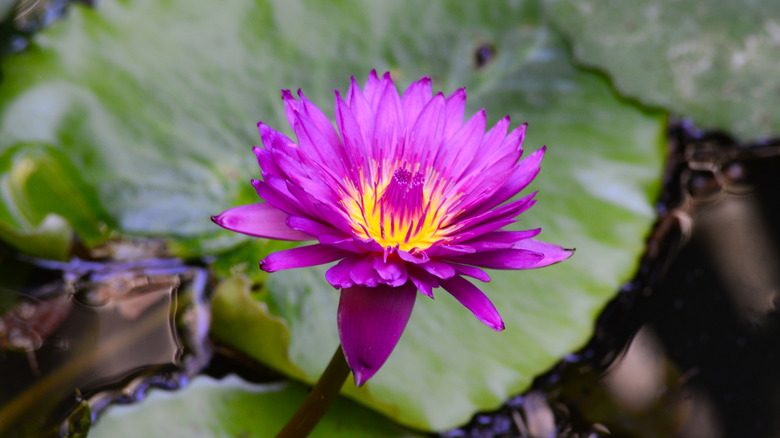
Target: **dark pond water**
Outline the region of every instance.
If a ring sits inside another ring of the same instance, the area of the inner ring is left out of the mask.
[[[136,261],[88,262],[75,259],[69,263],[29,260],[3,249],[0,257],[0,353],[0,436],[28,437],[74,435],[83,421],[87,426],[102,409],[112,402],[130,402],[141,398],[150,385],[175,390],[209,362],[210,352],[205,342],[209,324],[209,310],[206,296],[208,274],[205,268],[183,265],[180,260],[148,258]]]

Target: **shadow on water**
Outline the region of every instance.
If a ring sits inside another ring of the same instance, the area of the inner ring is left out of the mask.
[[[144,395],[149,386],[176,388],[202,369],[210,360],[210,350],[205,342],[209,321],[209,309],[205,297],[208,275],[204,268],[185,265],[178,259],[149,259],[131,262],[89,262],[76,259],[66,263],[27,259],[4,250],[0,255],[0,277],[4,279],[0,294],[0,373],[0,437],[78,435],[86,432],[95,415],[111,402],[131,402]]]

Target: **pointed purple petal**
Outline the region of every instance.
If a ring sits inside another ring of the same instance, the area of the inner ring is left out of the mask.
[[[476,252],[475,248],[465,245],[455,245],[447,243],[448,244],[435,246],[427,250],[430,256],[435,258],[442,259],[446,259],[450,257],[455,256],[467,254],[472,254]]]
[[[513,248],[536,252],[542,254],[544,258],[532,267],[542,267],[557,263],[568,258],[574,253],[575,249],[566,249],[556,245],[532,239],[526,239],[518,242],[513,245]]]
[[[285,105],[285,109],[286,115],[288,122],[291,127],[294,125],[295,117],[295,112],[299,111],[301,106],[300,102],[296,100],[290,90],[282,90],[282,97]]]
[[[474,171],[482,174],[487,167],[494,168],[498,164],[504,164],[496,159],[498,154],[494,153],[505,140],[510,121],[509,115],[503,118],[483,136],[481,144],[479,146],[479,153],[474,156],[474,158],[464,173],[465,176]],[[509,156],[505,156],[506,166],[513,167],[517,160],[512,160]]]
[[[365,254],[366,251],[356,246],[352,237],[343,238],[327,235],[318,237],[319,242],[325,245],[330,246],[344,250],[353,253],[361,254]]]
[[[434,298],[432,290],[440,285],[437,278],[419,267],[415,265],[407,265],[407,270],[409,278],[419,291],[433,299]]]
[[[304,115],[313,123],[316,128],[324,137],[328,142],[320,146],[325,148],[330,147],[331,151],[328,152],[338,153],[342,152],[341,140],[336,131],[333,125],[326,115],[315,105],[308,100],[303,93],[299,91],[300,100],[301,102]]]
[[[350,108],[337,92],[335,108],[335,113],[337,125],[343,139],[343,143],[345,150],[345,157],[342,159],[349,165],[351,173],[350,177],[356,184],[360,184],[358,173],[358,169],[362,169],[365,172],[373,167],[373,163],[369,162],[368,159],[378,159],[373,154],[373,149],[367,140],[374,131],[367,131],[368,124],[364,124],[360,120],[356,118],[357,114]],[[363,114],[362,119],[373,118],[373,114]],[[371,109],[366,109],[369,113]],[[373,127],[373,121],[370,126]]]
[[[292,229],[297,230],[315,237],[315,238],[327,235],[343,238],[347,238],[348,236],[339,230],[321,222],[304,217],[290,216],[285,223]]]
[[[362,238],[355,238],[354,242],[357,247],[362,249],[368,252],[383,252],[384,248],[377,242],[373,239],[369,238],[366,239]]]
[[[290,228],[286,223],[287,213],[267,203],[256,203],[232,208],[211,218],[216,224],[229,230],[252,236],[282,240],[300,241],[313,240],[310,235]]]
[[[353,116],[362,135],[362,139],[364,146],[371,150],[373,146],[370,141],[373,137],[375,121],[374,112],[370,104],[355,82],[353,76],[351,86],[346,98],[346,103]],[[339,107],[341,98],[338,92],[336,92],[336,114],[338,115]],[[338,128],[344,137],[344,134],[341,127]],[[337,123],[339,122],[337,115]]]
[[[444,154],[438,164],[438,168],[443,171],[444,178],[457,180],[475,157],[482,153],[481,149],[482,139],[485,133],[486,123],[486,117],[485,110],[482,109],[471,117],[443,146],[441,150]]]
[[[382,83],[387,83],[373,106],[375,117],[375,123],[373,137],[373,143],[382,145],[384,156],[393,157],[398,157],[394,148],[399,144],[402,133],[403,121],[403,117],[400,100],[398,93],[390,78],[389,74],[385,74],[382,79]]]
[[[541,228],[519,231],[497,231],[484,234],[478,239],[481,240],[499,242],[517,242],[521,240],[532,238],[536,236],[541,232]]]
[[[455,270],[451,264],[444,262],[432,260],[420,265],[424,270],[433,275],[439,278],[443,279],[452,278],[455,274]]]
[[[506,181],[504,185],[500,187],[489,197],[478,205],[472,210],[472,214],[479,213],[489,210],[511,198],[530,184],[539,172],[539,166],[546,150],[546,147],[542,147],[519,162],[512,174]]]
[[[488,274],[480,269],[474,266],[454,264],[452,265],[458,274],[465,275],[479,280],[483,282],[488,282],[491,280]]]
[[[502,331],[504,328],[504,324],[499,314],[493,304],[484,294],[481,290],[459,275],[446,280],[439,280],[440,285],[462,304],[471,311],[478,319],[489,327],[497,331]]]
[[[340,181],[346,161],[343,151],[343,146],[328,147],[328,139],[316,128],[312,122],[299,113],[295,113],[295,122],[293,129],[297,136],[300,149],[304,152],[304,156],[311,161],[305,165],[312,179],[317,174],[321,180],[314,183],[321,185],[323,181],[329,184],[331,189]],[[331,192],[325,189],[323,193]],[[337,199],[332,196],[331,201]],[[297,182],[301,184],[302,180]]]
[[[506,204],[500,206],[494,210],[482,213],[463,220],[458,224],[459,232],[464,233],[469,232],[469,239],[473,238],[479,228],[482,233],[496,230],[496,228],[488,226],[489,224],[505,220],[514,218],[534,205],[535,200],[533,199],[537,192],[533,192],[523,198],[517,199]],[[456,242],[460,240],[456,238],[452,241]]]
[[[471,239],[480,239],[483,234],[494,231],[516,222],[516,219],[508,218],[510,219],[504,219],[488,221],[478,226],[472,228],[467,231],[461,231],[453,238],[448,242],[457,243],[473,240]]]
[[[489,251],[459,256],[450,257],[446,260],[456,263],[473,265],[493,269],[527,269],[541,267],[537,264],[544,259],[545,254],[525,249],[508,249],[504,250]]]
[[[382,83],[378,77],[376,70],[372,70],[369,75],[365,84],[363,88],[363,93],[365,97],[368,101],[371,106],[374,107],[374,102],[376,99],[377,94],[381,92]]]
[[[465,89],[461,88],[448,97],[446,98],[445,111],[445,127],[443,137],[446,141],[448,139],[462,126],[465,114],[466,93]]]
[[[272,175],[268,175],[265,181],[255,180],[250,180],[255,188],[259,196],[269,204],[291,215],[304,216],[307,214],[301,209],[300,203],[288,191],[286,185],[285,180]]]
[[[343,350],[348,364],[353,372],[355,384],[360,387],[373,376],[386,361],[398,342],[411,314],[416,296],[414,284],[408,283],[403,286],[394,288],[386,285],[374,287],[363,287],[357,286],[341,290],[338,312],[338,328]]]
[[[308,215],[313,218],[319,219],[323,222],[328,223],[347,233],[351,231],[351,226],[343,216],[333,210],[332,205],[322,201],[304,188],[295,184],[291,181],[287,181],[287,188],[291,195],[298,200],[301,206],[306,208]]]
[[[414,148],[404,152],[404,157],[412,162],[420,162],[424,169],[429,163],[423,162],[426,156],[430,160],[435,159],[442,152],[440,148],[443,140],[444,124],[444,115],[445,99],[440,91],[427,103],[414,123],[409,136],[408,142]]]
[[[320,244],[313,245],[295,248],[272,253],[260,262],[260,268],[267,272],[271,272],[302,267],[306,267],[329,263],[350,255],[348,251]]]
[[[401,103],[403,110],[405,124],[410,125],[415,121],[425,105],[432,97],[431,82],[430,77],[423,77],[418,81],[411,84],[401,98]]]
[[[268,149],[260,147],[254,146],[252,150],[255,154],[260,168],[263,173],[273,175],[277,177],[282,177],[283,173],[279,167],[277,166],[272,157],[272,153]],[[260,124],[257,126],[266,126],[261,124]]]

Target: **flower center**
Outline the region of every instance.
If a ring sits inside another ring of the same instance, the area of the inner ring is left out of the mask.
[[[384,247],[398,247],[402,250],[409,251],[413,249],[424,250],[444,237],[441,230],[445,216],[442,211],[441,196],[437,196],[439,184],[432,178],[427,178],[423,172],[410,170],[404,167],[398,167],[390,174],[378,176],[378,182],[374,184],[364,181],[362,188],[354,190],[342,201],[353,224],[353,230],[357,235],[374,240]]]
[[[413,221],[419,219],[422,211],[424,198],[423,193],[423,187],[425,180],[424,176],[420,172],[413,173],[405,169],[398,169],[394,171],[393,176],[380,198],[379,203],[374,206],[379,208],[381,216],[389,214],[391,218],[391,224],[396,221],[400,224],[404,224],[408,221]]]

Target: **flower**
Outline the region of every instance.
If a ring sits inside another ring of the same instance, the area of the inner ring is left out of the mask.
[[[282,92],[287,118],[297,138],[297,143],[260,122],[258,126],[264,147],[254,147],[263,179],[251,181],[264,202],[232,208],[212,218],[216,224],[233,231],[259,237],[287,240],[317,240],[315,244],[272,253],[259,264],[267,272],[338,262],[326,272],[326,280],[340,291],[338,325],[343,351],[359,387],[377,372],[395,347],[409,319],[418,292],[433,298],[433,289],[441,286],[491,329],[504,330],[503,321],[491,301],[466,276],[488,283],[490,277],[483,269],[525,269],[543,267],[568,258],[574,251],[533,239],[541,230],[511,231],[502,229],[535,203],[533,194],[509,202],[536,177],[545,147],[520,160],[526,125],[507,133],[511,119],[507,115],[487,132],[484,108],[464,123],[466,93],[463,88],[446,97],[440,92],[432,96],[430,77],[412,83],[401,97],[387,72],[380,79],[373,70],[362,90],[353,79],[344,99],[336,89],[335,115],[338,132],[325,115],[298,90],[298,100],[287,89]]]

